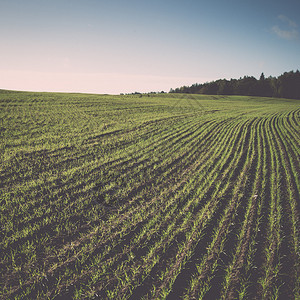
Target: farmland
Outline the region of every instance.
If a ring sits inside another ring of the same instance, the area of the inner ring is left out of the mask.
[[[300,186],[299,182],[300,100],[237,96],[219,96],[174,94],[124,95],[116,96],[106,95],[18,92],[0,91],[1,138],[0,297],[6,299],[215,299],[293,299],[300,297],[299,240]]]

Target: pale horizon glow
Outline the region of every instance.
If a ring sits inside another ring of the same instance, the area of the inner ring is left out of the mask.
[[[300,1],[290,0],[281,1],[261,0],[244,1],[234,0],[227,1],[219,0],[208,1],[200,0],[155,0],[151,1],[137,0],[122,1],[118,0],[55,0],[51,1],[43,0],[1,0],[0,5],[0,32],[2,39],[0,50],[0,89],[32,91],[78,92],[87,93],[113,94],[137,92],[166,91],[185,85],[190,85],[225,78],[238,78],[245,75],[259,77],[262,72],[267,76],[277,76],[287,71],[300,69],[300,40],[299,36],[300,16]]]
[[[197,81],[200,77],[169,77],[145,75],[136,75],[116,73],[107,73],[109,74],[101,73],[90,74],[84,73],[61,73],[18,71],[3,70],[5,71],[0,71],[0,82],[7,82],[5,89],[14,91],[16,82],[20,82],[18,86],[20,91],[30,91],[45,92],[49,91],[58,92],[93,93],[99,93],[100,89],[102,94],[113,94],[139,92],[145,93],[153,91],[159,92],[161,91],[165,91],[165,87],[174,85],[178,86],[187,85],[191,85]],[[201,81],[206,82],[213,80],[213,78],[200,78]],[[136,89],[136,82],[139,82],[140,89]],[[85,82],[84,87],[82,84],[83,80]],[[117,86],[114,85],[118,82]]]

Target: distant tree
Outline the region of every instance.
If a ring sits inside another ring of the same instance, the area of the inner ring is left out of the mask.
[[[260,79],[258,80],[263,81],[265,80],[265,78],[264,73],[261,73]]]
[[[286,72],[278,78],[279,84],[278,82],[279,88],[279,92],[278,92],[280,97],[289,98],[293,98],[300,99],[300,72],[297,70],[296,72],[290,71],[292,72]]]
[[[239,80],[238,80],[236,88],[236,94],[243,95],[252,96],[256,96],[258,95],[257,88],[257,81],[254,77],[244,76],[245,77]]]
[[[223,80],[219,80],[218,83],[218,90],[217,94],[222,95],[229,95],[233,93],[232,85],[231,84],[228,80],[224,79]]]
[[[275,77],[269,77],[270,87],[271,91],[272,91],[270,96],[273,97],[279,97],[279,82],[277,78]]]
[[[257,84],[257,94],[260,96],[268,97],[272,97],[274,94],[272,83],[272,78],[265,78],[264,73],[262,73],[259,80]]]
[[[245,76],[238,79],[232,79],[229,81],[225,79],[221,79],[216,81],[208,82],[201,84],[194,84],[190,87],[186,86],[170,90],[170,92],[175,93],[211,94],[236,95],[258,96],[273,97],[278,97],[295,98],[300,99],[300,73],[298,69],[297,71],[286,72],[277,78],[273,77],[265,78],[264,73],[261,73],[259,81],[252,76]]]

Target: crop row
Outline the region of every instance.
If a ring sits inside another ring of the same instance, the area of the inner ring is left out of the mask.
[[[20,94],[6,96],[1,103],[4,117],[11,120],[4,125],[5,152],[1,166],[2,189],[1,194],[1,250],[0,258],[2,298],[41,298],[160,299],[215,299],[296,298],[300,295],[299,271],[299,111],[296,101],[230,97],[166,95],[149,97],[145,100],[127,96],[114,97],[90,95]],[[10,122],[14,123],[18,129],[9,130]],[[47,144],[41,150],[40,145],[46,140]]]

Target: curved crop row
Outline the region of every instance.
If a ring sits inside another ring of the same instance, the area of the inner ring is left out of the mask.
[[[1,163],[0,177],[2,182],[0,216],[0,294],[3,299],[65,299],[254,299],[265,298],[292,299],[300,297],[299,274],[299,202],[299,133],[300,125],[298,100],[258,98],[168,94],[145,97],[124,96],[13,93],[1,95],[0,104],[3,121],[1,129],[4,152]]]

